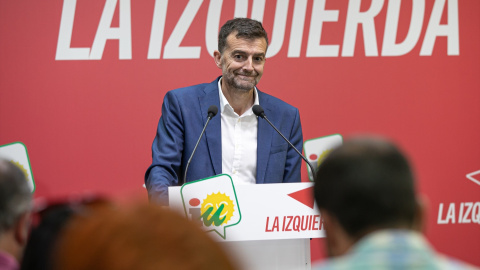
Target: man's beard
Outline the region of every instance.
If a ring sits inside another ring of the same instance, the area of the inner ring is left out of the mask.
[[[246,81],[247,80],[242,80],[236,75],[245,75],[243,74],[229,74],[227,78],[226,76],[224,79],[226,83],[227,84],[232,87],[236,89],[247,91],[251,90],[255,87],[259,80],[258,75],[256,76],[255,77],[253,81],[250,80]]]

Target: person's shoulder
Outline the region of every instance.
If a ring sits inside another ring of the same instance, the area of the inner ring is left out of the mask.
[[[286,102],[279,98],[261,91],[257,89],[258,94],[259,96],[259,100],[260,104],[262,107],[267,106],[273,107],[279,109],[290,112],[295,113],[299,110],[298,109],[292,105]]]
[[[463,261],[450,257],[443,255],[439,255],[437,260],[436,261],[438,265],[436,266],[440,267],[437,269],[447,269],[456,270],[454,269],[463,270],[480,270],[480,268],[469,264]]]
[[[410,269],[425,270],[434,269],[457,270],[480,270],[479,268],[459,260],[444,256],[440,256],[433,254],[433,256],[427,259],[421,256],[413,256],[401,259],[391,260],[385,258],[390,258],[391,256],[378,257],[371,254],[366,256],[344,256],[337,258],[328,259],[322,262],[312,266],[312,270],[338,270],[342,269],[357,270],[369,269],[372,270],[380,269],[384,270],[393,269]]]
[[[197,93],[201,93],[203,89],[204,89],[210,84],[208,83],[202,83],[200,84],[192,85],[178,88],[171,90],[167,92],[168,94],[179,95],[191,96],[193,94]]]
[[[204,96],[215,89],[208,83],[203,83],[201,84],[193,85],[179,88],[168,91],[165,94],[163,102],[168,103],[173,102],[181,104],[184,106],[192,106],[198,102],[198,98]]]
[[[218,86],[218,80],[220,77],[216,78],[216,79],[209,83],[202,83],[194,85],[186,86],[174,89],[167,92],[167,94],[179,95],[182,96],[188,96],[204,94],[210,91],[212,91],[218,89],[217,84]]]

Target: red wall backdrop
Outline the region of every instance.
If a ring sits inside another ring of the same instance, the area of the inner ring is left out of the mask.
[[[456,0],[286,0],[282,1],[162,0],[56,0],[47,2],[30,0],[0,1],[0,145],[20,141],[27,145],[36,186],[35,197],[55,197],[95,192],[119,198],[147,195],[142,186],[144,173],[151,160],[150,148],[160,114],[163,97],[167,90],[213,80],[220,73],[208,51],[217,40],[209,37],[218,31],[218,26],[234,16],[261,18],[272,40],[260,89],[283,99],[300,109],[305,140],[336,133],[342,134],[345,138],[358,133],[376,133],[392,138],[409,154],[417,172],[419,192],[427,198],[429,208],[426,233],[437,250],[480,266],[480,157],[480,1]],[[312,243],[312,259],[322,258],[320,240]],[[305,166],[301,177],[307,181]]]

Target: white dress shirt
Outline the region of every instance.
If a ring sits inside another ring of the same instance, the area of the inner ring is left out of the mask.
[[[239,116],[228,102],[222,91],[220,78],[218,85],[220,101],[221,123],[222,155],[222,173],[230,175],[235,184],[256,184],[257,149],[257,126],[258,120],[251,107],[243,114]],[[259,104],[257,89],[254,87],[254,97],[255,95],[254,106]]]

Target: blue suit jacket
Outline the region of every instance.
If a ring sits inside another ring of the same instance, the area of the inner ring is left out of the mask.
[[[207,119],[207,111],[210,105],[220,106],[218,83],[219,78],[208,84],[201,84],[173,90],[166,93],[162,107],[162,115],[159,121],[156,136],[152,145],[152,164],[147,170],[145,176],[145,183],[150,199],[166,204],[168,200],[168,186],[183,185],[184,169]],[[258,118],[257,148],[257,160],[256,183],[300,182],[301,178],[300,174],[301,158],[264,119]],[[222,173],[221,118],[219,114],[211,119],[200,142],[188,169],[187,182],[208,177]],[[301,153],[303,141],[301,125],[298,109],[272,96],[258,91],[259,102],[268,118],[292,143]]]

